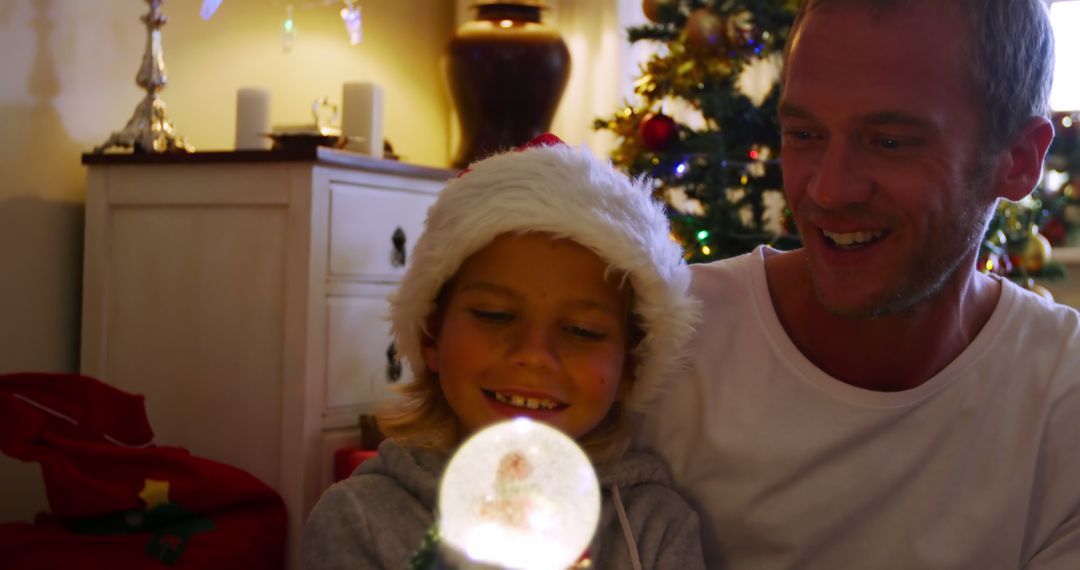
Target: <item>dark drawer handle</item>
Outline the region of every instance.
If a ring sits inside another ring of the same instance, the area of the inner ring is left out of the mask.
[[[406,236],[401,227],[397,227],[392,235],[393,250],[391,260],[392,266],[397,267],[403,267],[406,263],[406,251],[405,247],[406,243]]]
[[[387,358],[386,373],[387,381],[392,383],[396,382],[400,379],[402,372],[402,367],[400,359],[398,356],[395,344],[391,342],[387,349],[386,354]]]

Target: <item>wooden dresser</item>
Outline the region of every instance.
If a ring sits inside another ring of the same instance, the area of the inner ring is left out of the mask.
[[[331,480],[333,450],[359,440],[358,417],[388,395],[388,387],[409,374],[398,361],[388,333],[386,297],[395,287],[430,204],[453,171],[373,159],[323,147],[297,152],[255,151],[164,155],[84,155],[89,177],[86,210],[81,372],[143,396],[158,444],[184,447],[197,455],[244,468],[280,492],[289,510],[289,567],[297,568],[298,539],[307,513]]]

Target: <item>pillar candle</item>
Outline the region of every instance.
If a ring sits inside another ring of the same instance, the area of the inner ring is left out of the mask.
[[[264,88],[248,87],[237,90],[235,150],[262,150],[271,148],[272,141],[262,134],[270,132],[270,91]]]
[[[363,154],[379,158],[383,157],[383,92],[381,87],[371,82],[347,82],[343,87],[341,125],[343,135],[347,137],[358,137],[358,140],[349,140],[347,148]]]

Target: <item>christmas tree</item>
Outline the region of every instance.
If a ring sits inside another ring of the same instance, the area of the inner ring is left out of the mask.
[[[670,205],[673,230],[692,263],[739,255],[765,242],[784,249],[798,245],[798,239],[786,209],[778,160],[780,141],[775,112],[780,90],[777,83],[756,101],[739,87],[743,71],[756,64],[777,65],[799,0],[643,0],[643,10],[651,23],[628,29],[630,42],[646,41],[658,43],[659,51],[644,64],[635,88],[638,98],[610,117],[596,120],[595,128],[612,130],[619,140],[612,161],[634,175],[645,174],[656,182],[656,195]],[[680,120],[668,108],[683,108],[688,119]]]
[[[1046,171],[1039,185],[1032,194],[1020,202],[1000,201],[983,242],[978,263],[980,270],[1005,276],[1024,286],[1052,300],[1054,296],[1040,283],[1063,279],[1066,273],[1063,265],[1053,259],[1052,251],[1054,246],[1067,245],[1068,234],[1077,235],[1075,213],[1080,211],[1080,194],[1077,190],[1080,170],[1080,131],[1076,127],[1073,113],[1054,113],[1053,118],[1056,134],[1046,156]]]
[[[780,132],[775,115],[781,89],[777,81],[756,101],[739,83],[747,69],[760,64],[779,69],[782,51],[800,0],[644,0],[641,6],[650,23],[627,30],[630,42],[653,41],[660,48],[643,66],[635,87],[637,98],[611,117],[598,119],[593,126],[612,131],[619,140],[611,159],[634,176],[643,174],[655,181],[655,194],[669,205],[674,237],[683,244],[688,261],[700,262],[740,255],[763,243],[783,249],[798,247],[799,240],[784,198],[779,164]],[[1050,298],[1050,293],[1035,281],[1063,277],[1063,266],[1051,260],[1051,240],[1066,231],[1060,220],[1063,205],[1070,201],[1080,202],[1067,184],[1064,191],[1047,191],[1046,180],[1030,198],[1018,203],[1002,201],[989,226],[980,251],[978,269],[1008,277]],[[1075,136],[1059,136],[1050,152],[1050,164],[1078,156]],[[680,121],[667,108],[681,109],[689,119]],[[1072,128],[1071,116],[1057,128]]]

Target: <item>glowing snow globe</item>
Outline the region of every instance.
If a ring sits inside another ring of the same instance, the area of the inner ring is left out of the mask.
[[[490,426],[476,433],[465,442],[451,459],[441,482],[439,505],[439,523],[444,555],[459,568],[500,568],[530,570],[564,570],[574,565],[586,551],[596,529],[600,511],[600,491],[596,476],[589,459],[577,444],[557,429],[525,418],[517,418]]]

